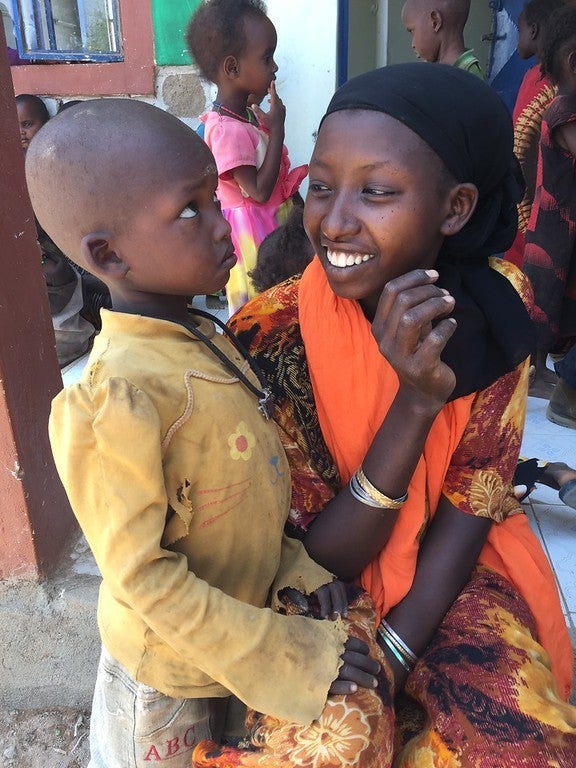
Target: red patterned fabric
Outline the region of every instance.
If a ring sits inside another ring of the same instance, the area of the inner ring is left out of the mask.
[[[193,768],[232,768],[254,766],[277,768],[300,766],[304,768],[386,768],[391,765],[393,745],[394,719],[391,690],[392,686],[389,668],[376,641],[374,632],[375,614],[372,602],[366,593],[362,592],[350,602],[348,619],[344,620],[351,634],[367,642],[372,656],[380,661],[383,669],[379,691],[361,688],[355,694],[344,696],[330,696],[320,717],[309,725],[303,726],[249,710],[246,721],[247,735],[239,744],[222,746],[206,740],[199,743],[193,752],[192,761]]]
[[[557,96],[543,116],[536,192],[526,236],[526,244],[522,268],[533,284],[535,309],[533,317],[539,331],[539,347],[549,350],[558,339],[576,335],[576,160],[572,154],[560,146],[555,139],[555,133],[560,127],[576,121],[576,98],[565,96]]]

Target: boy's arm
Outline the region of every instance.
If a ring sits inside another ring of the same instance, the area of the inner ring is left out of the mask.
[[[323,708],[331,682],[337,677],[347,633],[340,622],[316,621],[302,617],[288,617],[238,601],[206,583],[189,570],[185,555],[161,547],[168,505],[162,466],[160,417],[149,398],[123,379],[111,379],[93,391],[82,383],[63,391],[54,401],[50,423],[50,436],[56,463],[74,511],[90,545],[107,587],[117,601],[129,606],[172,649],[256,710],[304,723],[316,718]]]

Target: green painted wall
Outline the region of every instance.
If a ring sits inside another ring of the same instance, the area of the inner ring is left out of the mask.
[[[187,52],[184,37],[186,26],[193,12],[202,0],[151,0],[154,32],[155,58],[157,65],[181,65],[191,63]]]

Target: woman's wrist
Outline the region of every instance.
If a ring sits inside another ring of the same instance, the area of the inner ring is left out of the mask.
[[[416,390],[412,387],[400,383],[394,402],[394,406],[401,408],[406,413],[407,417],[414,416],[431,423],[441,411],[446,404],[447,400],[437,398]]]

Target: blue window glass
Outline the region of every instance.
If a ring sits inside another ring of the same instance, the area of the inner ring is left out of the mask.
[[[118,0],[12,0],[12,7],[15,36],[20,57],[24,59],[39,60],[97,61],[123,61]]]

